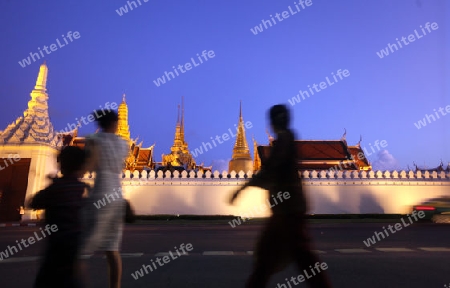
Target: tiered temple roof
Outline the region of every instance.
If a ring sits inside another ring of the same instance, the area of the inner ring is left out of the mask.
[[[167,167],[175,167],[183,169],[194,169],[196,163],[188,149],[188,145],[184,137],[184,100],[182,96],[181,116],[180,113],[180,105],[178,105],[177,120],[175,129],[174,142],[171,148],[171,152],[168,154],[162,154],[162,160],[161,165]]]
[[[359,144],[352,146],[348,146],[344,136],[341,140],[296,140],[297,151],[300,156],[298,160],[298,170],[324,170],[328,169],[341,170],[361,170],[370,171],[372,168]],[[269,156],[271,145],[265,146],[258,146],[259,154],[263,162]]]
[[[56,148],[61,147],[62,143],[57,131],[55,131],[49,117],[48,110],[48,96],[46,87],[48,68],[45,62],[40,66],[39,72],[34,89],[30,94],[31,98],[28,103],[28,108],[23,112],[23,116],[18,117],[14,122],[7,126],[5,130],[0,131],[0,145],[39,144],[46,144]]]
[[[185,140],[184,127],[184,97],[182,97],[181,112],[180,116],[180,106],[178,106],[178,112],[173,145],[172,145],[170,154],[163,154],[161,164],[158,170],[176,170],[180,171],[187,170],[191,170],[210,171],[212,167],[203,167],[203,165],[197,165],[195,160],[188,148],[188,144]]]
[[[372,167],[368,160],[365,156],[364,152],[361,147],[359,143],[357,145],[353,146],[348,146],[349,151],[353,157],[355,163],[359,170],[363,170],[368,171],[372,170]],[[364,155],[364,157],[359,157],[362,155]]]
[[[118,125],[117,134],[125,140],[126,140],[130,148],[128,156],[125,160],[125,170],[129,170],[132,171],[137,170],[141,171],[145,169],[149,170],[154,168],[153,157],[153,151],[154,145],[147,148],[142,148],[143,142],[141,141],[138,145],[138,139],[139,137],[135,139],[131,139],[130,134],[128,118],[128,106],[126,102],[126,96],[127,95],[123,94],[122,102],[119,106],[118,111],[118,119],[119,117]]]
[[[48,115],[48,96],[46,88],[48,69],[44,61],[40,68],[35,87],[30,94],[31,98],[28,104],[28,108],[24,111],[23,116],[19,117],[4,130],[0,132],[0,145],[45,144],[58,148],[69,145],[83,147],[85,143],[85,137],[78,137],[78,127],[68,133],[59,133],[55,131]],[[317,170],[326,169],[347,170],[363,170],[370,171],[372,168],[359,143],[353,146],[346,145],[345,135],[339,140],[296,140],[296,146],[302,158],[298,161],[299,170]],[[261,163],[268,155],[273,139],[269,133],[269,146],[259,146],[253,138],[254,154],[254,161],[252,159],[246,138],[241,104],[239,112],[239,123],[236,141],[234,147],[229,171],[256,171],[260,169]],[[128,121],[128,108],[124,94],[119,109],[119,125],[117,133],[129,143],[130,149],[129,155],[125,162],[125,170],[134,171],[150,170],[155,169],[156,164],[153,160],[154,145],[147,148],[142,148],[142,142],[137,143],[137,139],[131,139]],[[162,155],[162,169],[170,168],[176,170],[210,171],[212,167],[204,167],[196,164],[195,160],[188,149],[188,145],[185,140],[184,127],[184,99],[182,99],[181,114],[179,106],[174,141],[170,154]],[[442,172],[440,171],[450,172],[450,163],[445,168],[442,162],[438,167],[431,169],[422,169],[416,165],[416,171]]]

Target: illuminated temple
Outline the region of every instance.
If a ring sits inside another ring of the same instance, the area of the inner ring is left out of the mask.
[[[58,149],[65,146],[73,146],[84,147],[85,137],[78,137],[78,127],[71,131],[59,133],[54,129],[48,114],[48,95],[46,91],[48,68],[44,61],[40,68],[34,90],[30,93],[31,97],[24,114],[0,132],[0,142],[3,146],[42,143]],[[155,144],[149,147],[143,147],[143,142],[132,138],[128,121],[128,109],[125,93],[118,109],[119,122],[117,134],[128,142],[130,149],[125,164],[124,170],[136,171],[153,170],[181,170],[210,171],[212,167],[204,167],[203,163],[198,165],[189,150],[185,139],[184,98],[178,107],[178,111],[173,144],[168,154],[162,154],[162,162],[155,162],[153,153]],[[297,146],[302,158],[299,162],[299,170],[310,170],[329,169],[341,165],[340,170],[373,170],[366,157],[360,157],[364,152],[359,143],[353,146],[346,145],[345,135],[339,140],[297,140]],[[267,158],[273,138],[269,133],[268,145],[262,147],[252,136],[253,146],[253,156],[252,158],[246,136],[242,111],[242,104],[239,108],[239,118],[237,134],[229,164],[229,171],[258,171],[261,166],[260,155]],[[261,150],[258,154],[258,145]]]
[[[202,171],[205,170],[210,171],[212,167],[203,167],[203,165],[197,165],[195,160],[188,148],[188,144],[185,140],[185,136],[184,107],[184,98],[182,98],[181,111],[180,115],[180,105],[178,108],[177,120],[175,129],[174,142],[170,149],[171,153],[162,155],[162,162],[158,163],[157,170],[168,171],[166,170],[172,171],[176,170],[180,171],[187,170],[198,170]]]
[[[124,139],[128,144],[129,148],[129,152],[124,164],[124,170],[129,170],[132,172],[136,170],[141,171],[154,169],[153,154],[154,144],[147,148],[142,148],[143,142],[141,141],[138,145],[138,138],[134,139],[131,139],[128,121],[128,107],[126,103],[125,94],[123,94],[123,98],[121,103],[118,108],[118,129],[116,134]],[[84,149],[85,141],[85,137],[78,137],[78,127],[73,130],[62,135],[64,146],[76,146]]]
[[[0,163],[8,163],[8,167],[0,167],[0,215],[0,219],[11,219],[12,215],[16,215],[16,209],[24,204],[26,197],[34,194],[48,184],[47,175],[54,174],[57,169],[56,156],[61,148],[65,146],[73,146],[84,147],[85,138],[78,135],[79,127],[67,132],[58,132],[52,125],[48,112],[48,96],[46,86],[47,82],[48,68],[45,62],[40,67],[36,83],[30,95],[28,106],[19,117],[0,132]],[[203,163],[199,165],[190,152],[185,137],[184,100],[179,107],[175,129],[174,141],[169,153],[162,155],[161,162],[154,162],[154,145],[145,148],[142,141],[138,142],[138,138],[132,139],[128,119],[129,112],[125,94],[122,101],[118,108],[119,123],[117,134],[129,144],[129,153],[124,164],[125,173],[141,172],[149,177],[160,177],[158,171],[186,171],[195,177],[195,173],[212,172],[212,167],[204,167]],[[356,172],[373,171],[360,144],[361,140],[355,146],[348,145],[344,135],[340,140],[296,140],[298,150],[302,157],[298,161],[299,170],[328,170],[332,169]],[[268,157],[273,141],[273,137],[269,135],[267,144],[258,143],[252,136],[252,154],[246,139],[242,109],[240,105],[237,132],[227,173],[236,172],[257,172],[261,167],[261,163]],[[444,168],[442,164],[434,172],[450,171],[450,166]],[[20,155],[20,159],[13,162],[10,155]],[[200,177],[198,181],[205,180]]]
[[[28,104],[28,108],[21,117],[0,132],[0,142],[4,145],[20,145],[24,143],[44,143],[58,149],[65,146],[73,146],[84,147],[85,137],[78,137],[78,127],[71,131],[59,133],[54,129],[48,114],[48,109],[46,87],[48,68],[44,62],[40,67],[35,87],[31,94],[31,98]],[[127,141],[130,150],[124,166],[124,170],[136,171],[150,170],[207,171],[211,171],[212,167],[205,167],[203,163],[198,165],[189,150],[185,139],[184,98],[178,107],[178,111],[173,144],[168,154],[163,154],[161,162],[154,162],[154,144],[149,147],[143,147],[143,142],[138,142],[138,138],[132,140],[128,119],[128,109],[125,93],[118,108],[119,123],[117,134]],[[372,170],[371,166],[364,154],[359,143],[353,146],[346,145],[345,135],[339,140],[297,140],[298,151],[303,156],[298,165],[300,170],[314,170],[335,168],[343,170]],[[252,158],[246,136],[241,104],[239,108],[237,135],[233,149],[228,171],[245,171],[258,171],[261,166],[260,154],[264,159],[268,155],[273,138],[269,133],[268,145],[259,145],[252,136],[253,156]],[[260,146],[260,151],[258,154],[258,146]]]

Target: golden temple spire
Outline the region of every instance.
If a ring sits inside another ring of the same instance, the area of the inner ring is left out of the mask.
[[[253,171],[257,171],[260,170],[261,166],[261,160],[258,153],[257,147],[258,145],[256,141],[252,135],[253,146],[254,152]]]
[[[269,145],[271,146],[274,140],[274,139],[273,135],[272,137],[269,131],[270,130],[266,128],[266,134],[268,135]]]
[[[232,159],[251,159],[250,153],[247,140],[246,139],[244,124],[242,113],[242,103],[240,103],[240,106],[239,119],[237,135],[235,145],[234,144]]]
[[[236,158],[247,159],[252,159],[250,155],[250,151],[248,148],[247,140],[245,136],[244,120],[242,117],[242,100],[239,109],[239,116],[238,133],[236,139],[236,143],[234,144],[233,153],[232,159],[238,159]]]
[[[4,145],[5,144],[42,143],[49,144],[54,147],[60,147],[62,143],[61,139],[50,121],[48,110],[48,95],[46,92],[46,87],[48,68],[45,62],[40,66],[35,86],[30,95],[31,98],[28,102],[28,108],[23,112],[23,116],[20,117],[0,133],[0,143]]]
[[[193,169],[196,165],[195,161],[192,156],[188,149],[188,145],[184,138],[184,98],[182,98],[182,106],[178,105],[178,110],[174,141],[174,142],[171,148],[171,153],[166,155],[164,153],[162,156],[162,165],[167,165],[169,164],[173,166],[185,166],[189,169]],[[181,107],[181,113],[179,112]]]
[[[41,114],[39,116],[48,118],[48,95],[46,92],[46,84],[47,80],[48,68],[45,61],[40,67],[38,75],[34,89],[30,94],[31,98],[28,103],[28,111],[24,112],[24,116],[30,115]]]
[[[229,172],[234,171],[238,173],[239,171],[243,171],[246,173],[251,170],[253,165],[247,140],[246,140],[244,124],[242,113],[242,103],[240,103],[240,107],[238,129],[235,144],[233,149],[232,158],[229,164]]]
[[[118,119],[119,117],[117,133],[116,134],[124,139],[129,143],[131,142],[129,127],[128,122],[128,107],[126,103],[126,96],[127,95],[123,94],[123,99],[121,103],[118,108]]]
[[[187,149],[187,145],[184,140],[184,107],[181,107],[181,115],[180,112],[180,105],[178,105],[177,118],[175,133],[173,147],[172,145],[171,150],[173,153],[177,153],[177,151],[182,151],[182,153],[188,153]],[[184,105],[183,101],[181,105]]]

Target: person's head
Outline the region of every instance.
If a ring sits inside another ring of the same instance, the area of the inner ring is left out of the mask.
[[[85,173],[84,169],[87,156],[86,151],[78,147],[72,146],[68,146],[63,148],[57,158],[60,165],[61,173],[64,176],[75,176],[80,177]]]
[[[112,133],[116,133],[118,126],[118,113],[113,110],[107,109],[109,110],[98,110],[93,113],[95,120],[96,121],[98,126],[102,129],[103,132]]]
[[[286,105],[278,104],[280,105],[275,105],[271,107],[269,111],[269,115],[270,123],[275,133],[276,132],[277,132],[285,130],[289,128],[290,122],[290,114],[289,110]]]

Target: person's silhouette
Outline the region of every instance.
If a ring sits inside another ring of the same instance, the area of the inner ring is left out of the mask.
[[[84,282],[84,277],[77,256],[79,255],[82,238],[82,232],[84,228],[81,218],[81,213],[83,205],[83,194],[89,185],[78,179],[84,175],[85,171],[84,167],[86,158],[85,151],[78,147],[68,146],[62,149],[58,156],[58,161],[60,164],[62,178],[52,178],[52,183],[44,189],[36,193],[32,198],[27,200],[29,208],[40,210],[45,208],[45,218],[46,226],[55,227],[55,232],[52,227],[52,232],[47,238],[47,245],[41,266],[35,280],[34,288],[46,287],[85,287]]]
[[[233,194],[230,200],[231,205],[242,190],[250,186],[256,186],[268,190],[272,213],[265,227],[255,250],[255,262],[252,273],[246,284],[246,288],[260,288],[265,287],[273,274],[285,268],[290,262],[295,261],[300,271],[308,270],[321,260],[312,252],[311,242],[306,225],[307,202],[302,189],[301,179],[298,173],[297,162],[300,157],[295,146],[295,136],[289,127],[290,121],[290,114],[288,108],[284,105],[274,105],[269,111],[270,122],[273,130],[276,134],[276,138],[273,142],[269,157],[262,162],[261,170]],[[313,288],[330,288],[331,284],[325,271],[321,271],[314,276],[309,278],[305,277],[306,282]]]

